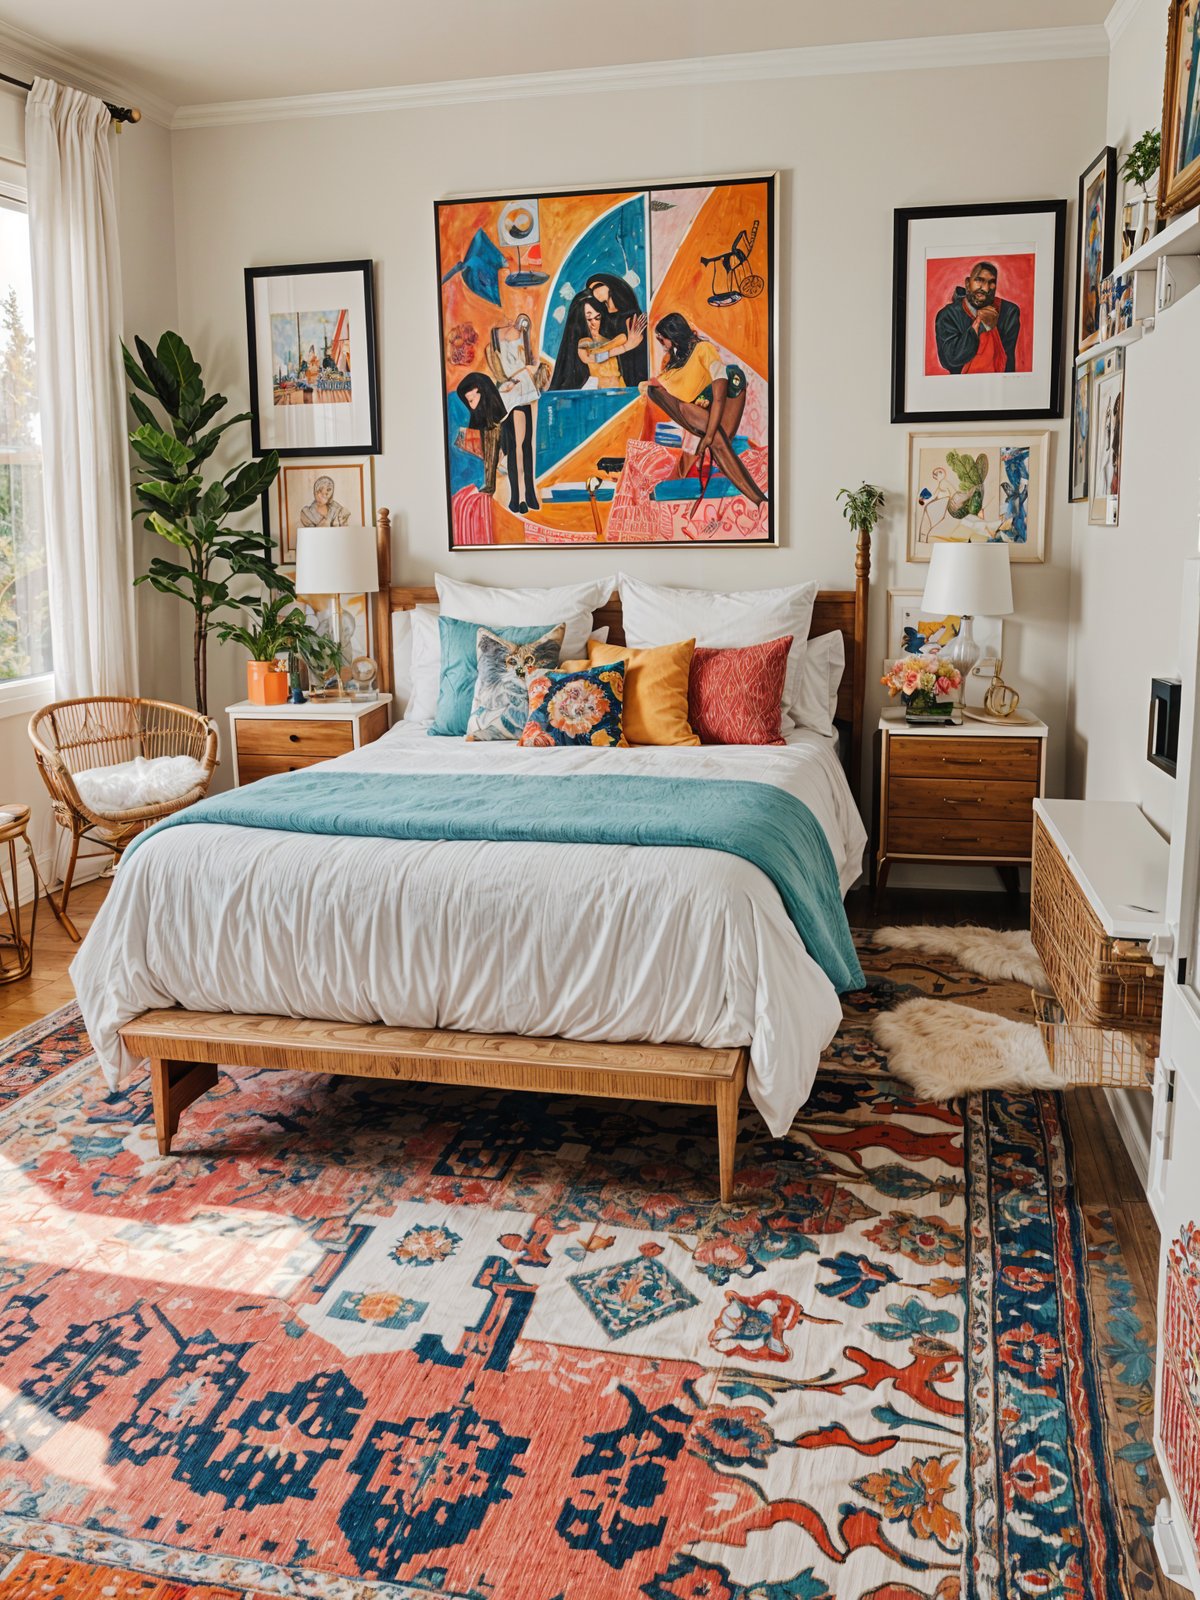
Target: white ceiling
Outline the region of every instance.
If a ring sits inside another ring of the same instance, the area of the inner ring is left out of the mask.
[[[547,0],[204,0],[199,4],[164,4],[159,0],[0,0],[0,23],[50,45],[104,82],[139,88],[170,107],[551,71],[575,67],[605,67],[774,49],[1103,23],[1110,0],[890,0]]]

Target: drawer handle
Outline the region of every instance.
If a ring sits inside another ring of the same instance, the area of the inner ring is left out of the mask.
[[[976,758],[969,758],[962,756],[944,756],[941,758],[942,764],[973,764],[980,765],[984,764],[985,758],[980,757]]]
[[[969,804],[980,805],[984,803],[983,797],[966,797],[944,796],[944,802],[953,805],[965,805]]]
[[[289,737],[290,742],[299,742],[300,738],[300,735],[296,733],[290,733]]]

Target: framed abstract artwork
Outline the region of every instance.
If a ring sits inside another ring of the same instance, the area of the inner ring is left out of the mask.
[[[435,210],[449,548],[551,548],[597,544],[771,546],[777,542],[777,175],[550,192],[513,191],[438,201]]]
[[[936,655],[957,636],[961,629],[961,616],[932,616],[922,608],[922,591],[918,589],[889,589],[887,599],[887,654],[883,666],[884,673],[903,655]],[[974,670],[975,674],[991,676],[996,662],[1002,659],[1003,619],[979,617],[973,620],[974,636],[983,653]]]
[[[1100,526],[1118,526],[1122,448],[1124,370],[1123,351],[1118,349],[1097,361],[1093,369],[1091,411],[1091,439],[1089,451],[1089,524]]]
[[[1102,338],[1101,305],[1101,285],[1113,270],[1115,229],[1117,154],[1115,147],[1106,146],[1080,177],[1077,223],[1076,276],[1076,350],[1081,353]]]
[[[1025,433],[1015,430],[1002,432],[910,433],[907,560],[928,563],[935,542],[1003,542],[1009,545],[1011,562],[1041,563],[1044,559],[1049,443],[1047,432]]]
[[[1160,217],[1168,218],[1200,202],[1200,3],[1196,0],[1170,0],[1169,8],[1158,205]]]
[[[1061,416],[1066,200],[900,209],[894,216],[892,392],[892,422],[954,422]]]
[[[274,484],[263,495],[263,526],[268,535],[276,566],[291,567],[295,565],[297,532],[300,527],[370,526],[374,523],[373,458],[368,457],[357,461],[340,458],[298,462],[284,461]]]
[[[369,261],[245,268],[245,283],[253,452],[260,455],[274,449],[281,455],[368,455],[380,452],[378,389],[375,346],[373,264]]]
[[[1091,361],[1075,367],[1074,377],[1070,440],[1071,450],[1069,496],[1071,502],[1088,500],[1091,384]]]

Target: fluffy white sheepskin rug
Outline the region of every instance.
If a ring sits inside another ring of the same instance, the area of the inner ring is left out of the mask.
[[[1066,1084],[1050,1067],[1038,1027],[947,1001],[915,998],[875,1017],[874,1036],[887,1052],[889,1069],[910,1084],[922,1098],[938,1101],[987,1089],[1024,1088],[1056,1089]]]
[[[887,926],[873,931],[870,936],[874,942],[891,948],[928,952],[951,957],[967,969],[989,979],[1019,981],[1042,990],[1050,987],[1026,930],[998,930],[976,925],[948,926]]]

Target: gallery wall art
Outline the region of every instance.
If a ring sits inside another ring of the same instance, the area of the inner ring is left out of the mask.
[[[957,637],[961,630],[962,616],[933,614],[923,607],[921,589],[889,589],[887,596],[887,654],[883,663],[885,674],[901,656],[936,656]],[[974,669],[975,676],[990,676],[1002,657],[1003,622],[1000,618],[973,618],[973,633],[982,653]]]
[[[1101,308],[1103,282],[1113,269],[1115,232],[1117,150],[1107,145],[1080,177],[1077,220],[1076,281],[1076,351],[1082,352],[1103,338]]]
[[[1200,201],[1200,0],[1171,0],[1168,21],[1167,54],[1163,109],[1159,209],[1161,217],[1172,217]]]
[[[1028,433],[1015,429],[1008,431],[933,433],[910,433],[907,559],[927,563],[936,542],[1002,542],[1008,544],[1012,563],[1044,561],[1049,436],[1046,432]]]
[[[1124,401],[1124,353],[1119,348],[1097,361],[1093,368],[1089,456],[1089,523],[1093,525],[1116,526],[1119,521],[1119,511]]]
[[[435,204],[449,547],[558,547],[602,543],[771,545],[777,541],[776,459],[777,394],[776,175],[548,193],[511,193],[442,200]]]
[[[1060,200],[897,209],[894,226],[892,422],[944,422],[1062,416],[1062,347],[1066,202]]]
[[[327,460],[284,461],[274,484],[263,496],[264,530],[268,536],[276,565],[289,568],[295,566],[297,531],[302,527],[372,526],[374,522],[373,457],[358,460],[337,457]]]

